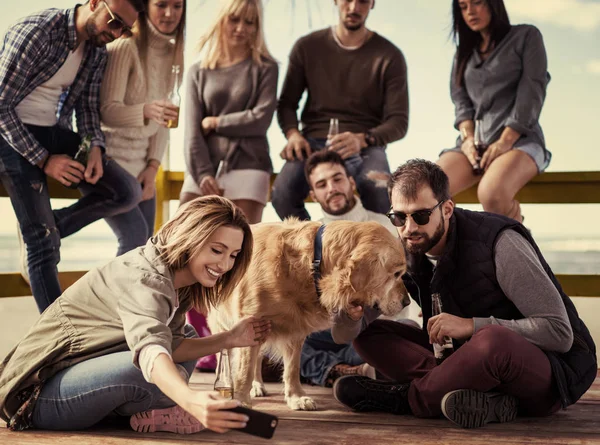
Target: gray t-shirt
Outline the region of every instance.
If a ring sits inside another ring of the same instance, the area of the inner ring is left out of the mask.
[[[505,295],[513,302],[524,318],[516,320],[504,320],[493,317],[481,318],[474,318],[475,333],[483,327],[491,324],[502,325],[521,335],[533,344],[547,351],[566,352],[570,349],[573,339],[572,328],[560,294],[546,273],[533,248],[526,239],[513,230],[506,230],[497,237],[494,256],[498,282]],[[351,320],[345,312],[339,313],[334,319],[332,334],[336,343],[349,343],[371,322],[379,316],[378,311],[366,307],[363,319],[358,321]]]

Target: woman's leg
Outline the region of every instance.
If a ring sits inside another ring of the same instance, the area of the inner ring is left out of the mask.
[[[118,241],[117,257],[136,248],[145,245],[148,239],[147,235],[150,230],[147,225],[146,220],[139,204],[128,212],[105,218],[107,223],[115,234]]]
[[[187,192],[182,192],[180,195],[180,206],[192,200],[201,196],[203,196],[198,194]]]
[[[247,218],[250,224],[255,224],[261,222],[263,210],[265,206],[261,203],[256,201],[244,199],[232,201],[243,211]]]
[[[520,203],[514,198],[518,191],[529,181],[538,174],[538,169],[533,159],[525,152],[518,150],[512,150],[495,159],[489,166],[482,178],[478,187],[478,198],[482,205],[485,211],[491,212],[507,216],[521,222],[522,218],[520,207]]]
[[[78,430],[92,426],[111,414],[128,416],[151,409],[171,407],[176,404],[162,393],[156,385],[145,380],[140,369],[133,365],[131,351],[124,351],[90,359],[67,368],[58,373],[45,382],[33,411],[32,421],[35,428],[53,430]],[[194,371],[195,360],[176,365],[182,376],[188,380]],[[185,325],[184,336],[188,338],[197,338],[197,333],[191,325]]]
[[[472,166],[465,155],[461,152],[448,151],[442,154],[437,163],[447,175],[449,179],[449,183],[450,195],[453,196],[467,189],[475,184],[480,180],[480,176],[474,175]]]
[[[113,412],[126,417],[145,410],[175,406],[174,402],[164,395],[156,385],[145,380],[141,371],[133,365],[131,350],[90,359],[65,369],[48,380],[43,387],[33,412],[33,424],[35,428],[53,430],[77,430],[91,427]]]
[[[144,219],[146,223],[147,230],[146,237],[148,239],[153,236],[156,216],[156,194],[151,199],[144,201],[139,204],[139,208]]]

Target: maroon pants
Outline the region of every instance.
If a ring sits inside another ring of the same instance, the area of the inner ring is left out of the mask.
[[[389,379],[401,382],[412,382],[408,396],[411,409],[416,417],[436,417],[441,415],[441,401],[446,393],[459,389],[471,389],[481,391],[496,391],[513,395],[519,399],[519,415],[542,416],[556,412],[560,407],[558,391],[553,382],[550,362],[543,351],[518,334],[502,326],[492,325],[482,328],[467,342],[441,364],[437,366],[427,334],[418,328],[387,320],[376,320],[354,340],[354,347],[362,358]]]

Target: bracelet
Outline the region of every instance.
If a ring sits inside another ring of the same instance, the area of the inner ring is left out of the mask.
[[[159,166],[160,168],[160,163],[150,161],[150,162],[147,163],[147,167],[151,167],[156,169],[158,172]]]

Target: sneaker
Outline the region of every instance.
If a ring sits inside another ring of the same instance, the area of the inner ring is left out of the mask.
[[[154,432],[163,431],[181,434],[192,434],[201,431],[206,428],[197,419],[179,406],[176,406],[164,409],[158,409],[150,410],[134,414],[130,419],[130,424],[133,430],[140,432]]]
[[[352,375],[358,375],[368,377],[372,379],[376,379],[376,373],[375,369],[367,363],[364,363],[360,365],[353,366],[343,363],[339,363],[331,368],[324,385],[326,387],[332,387],[334,382],[339,378],[343,376]]]
[[[456,424],[464,428],[474,428],[481,427],[490,422],[508,422],[516,419],[518,408],[518,399],[513,396],[501,393],[484,392],[463,389],[452,391],[446,394],[442,400],[441,405],[442,412],[447,419]]]
[[[30,280],[28,268],[28,257],[27,248],[24,242],[21,231],[19,223],[17,221],[17,235],[19,243],[20,251],[20,260],[19,262],[20,272],[23,278],[28,285],[30,285]]]
[[[333,394],[336,400],[356,411],[362,412],[373,411],[381,411],[396,414],[412,414],[408,401],[408,391],[410,383],[402,384],[395,382],[376,380],[363,376],[345,376],[336,380],[333,386]]]

